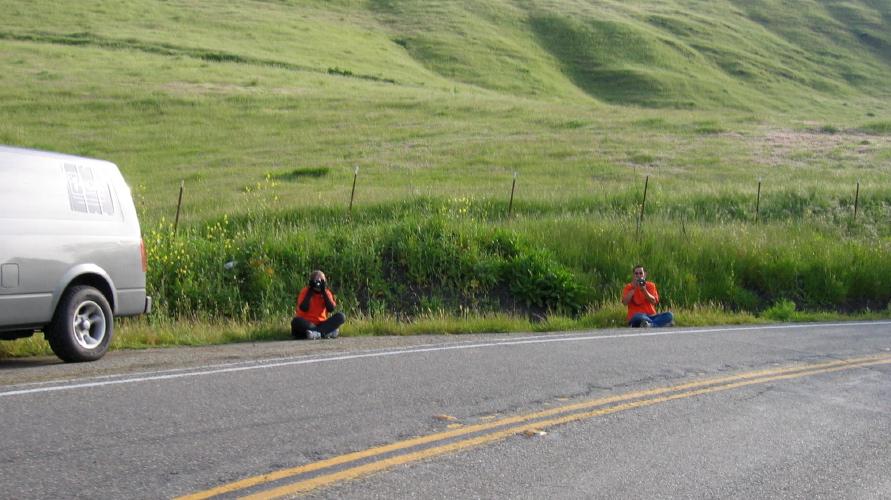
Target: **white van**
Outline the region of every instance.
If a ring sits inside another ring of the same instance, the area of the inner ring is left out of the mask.
[[[54,353],[67,363],[100,359],[108,349],[113,333],[114,316],[133,316],[150,312],[152,299],[146,295],[146,257],[136,212],[129,189],[115,164],[105,161],[37,150],[0,146],[0,341],[32,336],[36,330],[42,330]]]

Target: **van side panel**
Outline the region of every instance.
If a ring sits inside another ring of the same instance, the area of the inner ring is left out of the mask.
[[[0,318],[3,318],[3,326],[12,329],[40,329],[46,323],[45,316],[45,311],[53,311],[53,295],[49,293],[42,294],[20,295],[0,295]]]

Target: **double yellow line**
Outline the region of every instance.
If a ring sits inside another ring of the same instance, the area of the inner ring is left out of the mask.
[[[265,500],[303,493],[335,483],[350,480],[392,467],[488,443],[527,431],[533,426],[540,429],[667,401],[750,385],[850,369],[891,363],[891,355],[884,355],[836,361],[806,366],[781,368],[697,381],[674,386],[652,389],[608,397],[464,427],[355,452],[298,467],[246,479],[194,494],[181,497],[173,500],[202,500],[329,468],[378,456],[382,458],[242,497],[242,500]],[[443,444],[412,451],[407,449],[448,440]],[[462,439],[455,439],[469,434],[480,434]],[[401,450],[407,450],[405,454],[395,454]]]

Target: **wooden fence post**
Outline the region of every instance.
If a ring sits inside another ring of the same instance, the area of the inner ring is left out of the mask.
[[[512,207],[517,178],[518,172],[515,171],[514,173],[511,192],[509,204],[508,215],[510,216],[512,212]]]
[[[182,180],[180,189],[176,214],[174,227],[173,236],[176,237],[180,215],[181,207],[183,199],[184,187],[184,180]]]
[[[641,209],[637,229],[639,235],[641,228],[644,217],[647,196],[649,175],[646,176],[645,184],[641,206]]]
[[[354,197],[356,186],[357,179],[359,168],[357,165],[355,168],[354,174],[354,178],[352,186],[350,201],[349,208],[349,212],[351,213],[353,205]]]
[[[858,211],[859,200],[859,196],[860,180],[858,179],[856,186],[855,198],[854,211],[854,219],[856,219]]]
[[[760,198],[762,179],[759,175],[757,190],[756,205],[755,219],[755,223],[757,224],[759,220],[760,204]]]

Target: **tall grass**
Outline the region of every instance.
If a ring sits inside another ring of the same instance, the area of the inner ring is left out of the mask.
[[[549,205],[517,203],[509,216],[504,202],[481,202],[471,199],[420,198],[391,204],[345,209],[255,213],[236,218],[225,216],[174,230],[168,221],[144,230],[149,260],[149,293],[155,298],[155,311],[148,317],[123,322],[116,347],[137,347],[288,338],[288,317],[294,312],[295,298],[311,269],[324,268],[342,309],[350,317],[344,335],[533,331],[622,326],[626,316],[618,298],[634,264],[644,264],[660,289],[663,309],[673,310],[680,325],[838,318],[845,314],[875,317],[888,316],[891,293],[888,214],[871,209],[842,225],[829,216],[769,218],[760,222],[672,217],[673,210],[648,215],[642,224],[630,208],[625,216],[607,212],[598,204]],[[4,351],[18,355],[49,352],[40,338],[4,343]]]
[[[612,304],[635,263],[644,263],[664,291],[664,307],[691,308],[705,303],[755,315],[785,299],[807,310],[885,310],[891,297],[891,269],[885,258],[889,247],[888,200],[861,212],[858,219],[831,211],[821,214],[813,202],[802,206],[795,197],[780,218],[771,209],[756,225],[749,216],[735,217],[731,204],[687,217],[678,207],[663,207],[640,222],[632,204],[621,214],[609,212],[599,203],[551,205],[518,203],[510,216],[503,203],[468,199],[419,198],[411,201],[360,208],[258,214],[234,219],[226,217],[202,227],[191,227],[174,236],[169,226],[147,230],[151,287],[161,317],[203,314],[247,320],[266,319],[288,312],[310,269],[324,268],[347,314],[415,319],[426,314],[512,312],[523,315],[544,317],[555,312],[572,316]]]

